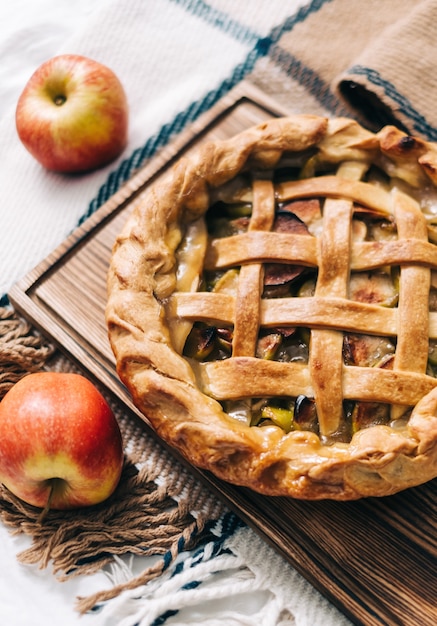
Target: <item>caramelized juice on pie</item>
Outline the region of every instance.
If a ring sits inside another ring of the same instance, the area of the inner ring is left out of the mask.
[[[358,163],[344,163],[337,169],[315,171],[313,158],[302,158],[302,167],[288,166],[286,157],[275,171],[264,172],[259,180],[243,175],[215,192],[216,199],[205,215],[207,238],[206,264],[198,290],[238,297],[240,272],[254,271],[252,257],[256,267],[251,289],[257,290],[266,309],[266,320],[257,325],[255,341],[244,337],[246,332],[253,335],[253,330],[240,322],[235,343],[235,326],[225,320],[204,320],[193,323],[183,350],[185,356],[201,363],[224,360],[239,354],[261,359],[294,364],[301,368],[308,368],[313,337],[320,333],[317,322],[309,329],[301,313],[303,299],[325,296],[323,282],[330,282],[329,297],[338,297],[376,307],[397,309],[399,301],[399,266],[368,262],[353,268],[319,268],[315,254],[316,242],[326,228],[337,230],[349,249],[357,245],[370,246],[399,239],[395,217],[379,206],[351,199],[346,203],[329,194],[331,176],[363,181],[386,193],[390,193],[390,181],[384,171]],[[320,436],[325,443],[336,441],[348,442],[358,430],[380,424],[402,425],[408,417],[411,406],[392,407],[389,403],[357,400],[352,397],[343,401],[333,429],[328,419],[321,423],[316,399],[303,391],[297,394],[241,397],[222,401],[224,412],[250,426],[277,425],[285,431],[308,430]],[[370,334],[345,329],[335,332],[334,346],[330,340],[325,348],[341,350],[341,363],[347,367],[391,369],[394,364],[397,336],[377,328]],[[296,248],[297,261],[285,259],[289,255],[280,251],[274,261],[260,249],[256,251],[257,235],[267,232],[284,234],[281,247]],[[328,181],[327,187],[320,186],[320,196],[306,190],[304,177],[309,174]],[[427,373],[434,376],[437,365],[437,341],[431,339]],[[273,300],[283,319],[270,321],[268,313]],[[319,273],[338,273],[338,290],[332,292],[332,276],[323,276],[319,284]],[[437,290],[431,290],[430,309],[437,310]],[[314,256],[299,253],[303,247],[314,251]],[[247,254],[248,240],[252,245],[252,252]],[[323,339],[318,350],[323,358]],[[344,214],[337,222],[336,213]],[[292,321],[287,321],[287,310]]]

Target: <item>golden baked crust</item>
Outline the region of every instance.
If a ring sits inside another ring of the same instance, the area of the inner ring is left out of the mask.
[[[430,355],[437,344],[437,249],[434,223],[437,212],[437,154],[435,145],[403,134],[390,126],[373,135],[352,120],[300,115],[265,122],[228,140],[203,145],[194,155],[181,159],[164,178],[141,197],[115,243],[108,278],[107,326],[119,373],[135,403],[160,436],[194,464],[227,481],[267,494],[309,499],[329,498],[343,500],[388,495],[429,480],[437,476],[437,384]],[[187,347],[195,334],[218,338],[228,351],[213,359],[199,347]],[[228,222],[221,233],[221,206],[226,213],[243,210],[244,217]],[[270,349],[273,344],[286,346],[279,357],[272,357]],[[276,277],[291,269],[293,276],[284,279]],[[208,284],[207,273],[220,283]],[[239,413],[240,403],[251,408]]]

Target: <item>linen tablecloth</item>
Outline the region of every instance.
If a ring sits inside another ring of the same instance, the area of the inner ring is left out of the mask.
[[[0,182],[1,193],[0,250],[0,295],[5,306],[9,287],[47,256],[80,223],[116,191],[147,160],[243,79],[249,80],[294,112],[352,116],[372,129],[391,122],[411,133],[434,140],[437,136],[436,30],[437,4],[434,0],[369,0],[365,3],[346,0],[257,0],[237,3],[230,0],[80,0],[3,0],[0,9]],[[88,596],[117,582],[102,572],[59,582],[50,570],[19,564],[15,555],[30,543],[24,535],[13,536],[0,524],[0,623],[15,626],[62,624],[116,625],[188,624],[346,626],[349,622],[249,528],[224,515],[215,531],[223,539],[220,554],[214,555],[213,541],[195,553],[181,554],[178,566],[140,590],[134,590],[105,603],[98,611],[79,616],[74,607],[76,596]],[[61,53],[79,53],[111,66],[124,85],[130,106],[129,142],[123,154],[113,163],[93,173],[75,177],[63,176],[43,170],[18,141],[14,121],[15,104],[29,76],[44,60]],[[131,564],[120,562],[116,576],[131,575],[131,567],[142,568],[141,558]]]

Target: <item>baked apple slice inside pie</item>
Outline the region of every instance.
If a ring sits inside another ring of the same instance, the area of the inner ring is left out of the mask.
[[[140,197],[114,245],[108,280],[107,326],[119,373],[136,406],[161,437],[194,464],[227,481],[267,494],[300,498],[349,500],[369,496],[384,496],[432,480],[437,474],[437,149],[434,144],[408,136],[391,126],[372,134],[350,119],[299,115],[271,120],[227,140],[207,143],[180,161]]]

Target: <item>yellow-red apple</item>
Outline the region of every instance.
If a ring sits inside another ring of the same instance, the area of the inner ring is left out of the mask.
[[[19,98],[16,110],[16,126],[19,137],[29,152],[47,169],[59,172],[71,173],[89,171],[107,164],[119,156],[126,145],[128,125],[128,104],[123,86],[112,70],[96,61],[79,55],[66,54],[54,57],[41,65],[30,78]]]
[[[27,503],[41,508],[68,509],[92,505],[102,502],[113,493],[119,481],[123,464],[123,449],[121,431],[112,409],[93,383],[82,375],[72,373],[52,372],[31,373],[17,382],[6,394],[0,404],[0,482],[16,496]]]

